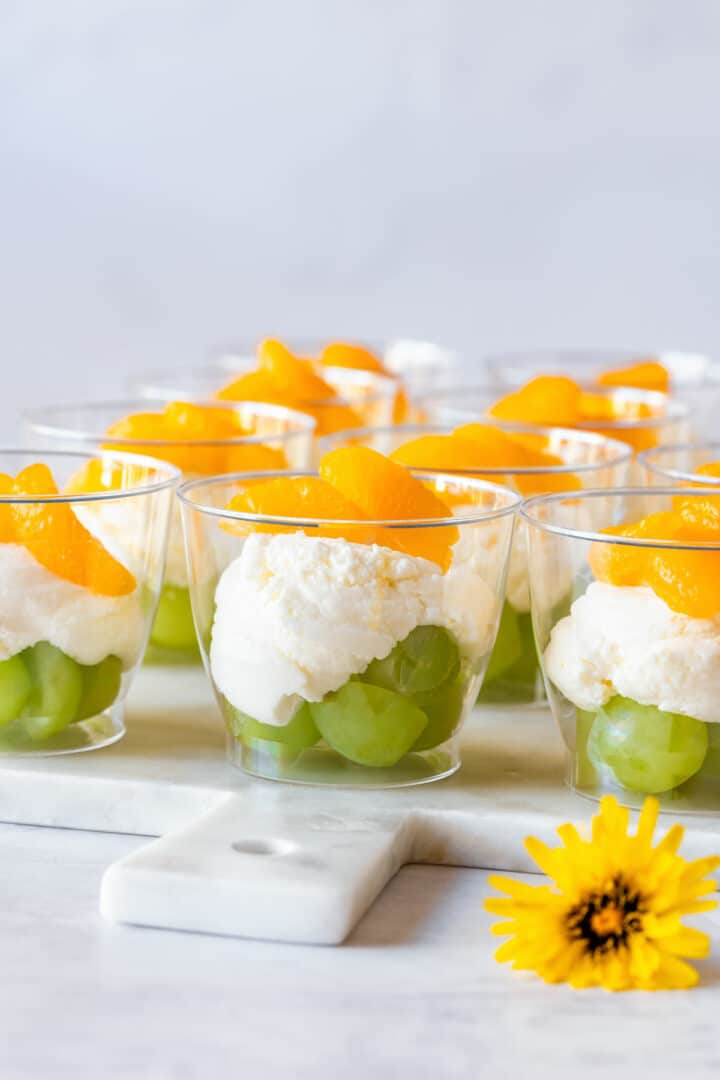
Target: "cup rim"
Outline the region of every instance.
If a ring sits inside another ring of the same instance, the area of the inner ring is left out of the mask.
[[[285,478],[317,477],[317,473],[310,470],[281,470],[258,472],[241,472],[224,474],[187,481],[178,487],[177,494],[182,504],[195,510],[221,519],[310,528],[322,526],[351,526],[355,528],[369,526],[403,529],[432,528],[482,523],[515,514],[522,503],[522,497],[508,487],[469,477],[459,477],[453,474],[410,469],[411,473],[419,479],[429,479],[436,483],[440,478],[454,485],[460,479],[474,490],[498,494],[507,500],[507,504],[493,509],[444,518],[422,519],[364,519],[360,520],[305,518],[297,518],[286,515],[268,515],[238,512],[194,501],[189,495],[194,489],[204,486],[216,486],[257,479],[266,480]]]
[[[549,466],[503,467],[499,466],[452,470],[452,474],[460,476],[490,475],[505,476],[512,475],[527,476],[573,474],[590,472],[628,462],[633,456],[633,448],[620,440],[580,428],[566,428],[558,426],[538,426],[502,421],[494,421],[488,425],[504,431],[543,436],[555,433],[588,445],[600,445],[607,444],[616,450],[615,456],[603,462],[579,464],[568,464]],[[424,434],[452,434],[456,426],[451,424],[417,424],[372,425],[346,430],[320,437],[318,444],[319,450],[330,450],[335,443],[341,443],[344,437],[391,434],[401,432]],[[449,469],[436,470],[428,465],[416,467],[425,472],[449,472]]]
[[[172,399],[164,400],[141,398],[83,402],[76,404],[49,406],[27,411],[23,415],[23,422],[31,427],[33,435],[75,441],[80,445],[94,445],[107,443],[113,447],[133,448],[138,446],[165,449],[194,447],[201,448],[218,448],[257,444],[262,445],[272,442],[287,442],[299,437],[314,436],[317,424],[316,419],[308,414],[285,406],[246,400],[236,402],[199,400],[191,403],[205,407],[233,410],[234,405],[251,405],[258,414],[281,420],[297,420],[297,429],[271,435],[250,435],[224,439],[164,439],[116,437],[104,432],[91,432],[48,422],[53,415],[65,412],[87,410],[88,414],[101,409],[117,410],[119,418],[136,412],[153,411],[146,406],[168,404]]]
[[[702,488],[677,487],[625,487],[581,490],[576,492],[563,492],[532,496],[524,501],[519,512],[525,523],[540,531],[573,539],[631,547],[696,551],[720,551],[720,541],[680,541],[618,536],[549,523],[541,520],[534,513],[538,507],[564,501],[575,502],[596,498],[649,497],[660,497],[687,496],[696,498],[702,494]]]
[[[4,455],[28,458],[37,457],[38,462],[43,462],[47,459],[58,459],[79,458],[86,462],[105,458],[121,464],[142,465],[168,474],[165,479],[154,481],[145,485],[115,490],[69,494],[64,493],[40,495],[0,495],[0,505],[42,503],[63,504],[100,502],[153,494],[169,489],[175,488],[182,475],[180,470],[169,462],[149,456],[121,451],[99,449],[97,453],[58,449],[48,450],[36,448],[0,447],[0,458]]]
[[[700,484],[704,487],[711,488],[720,486],[720,476],[715,477],[683,470],[660,466],[656,463],[651,462],[650,458],[654,455],[677,452],[702,450],[703,447],[715,447],[717,454],[717,460],[720,461],[720,440],[705,440],[696,442],[687,442],[656,447],[638,453],[637,462],[645,467],[649,472],[668,479]]]
[[[152,372],[139,378],[131,377],[129,383],[140,400],[154,400],[158,401],[187,400],[197,403],[215,403],[221,405],[232,405],[237,401],[227,398],[207,398],[207,391],[195,394],[192,389],[183,389],[181,383],[183,379],[191,380],[196,377],[210,380],[214,375],[218,375],[218,393],[234,374],[238,377],[255,370],[257,361],[245,370],[221,365],[216,363]],[[360,403],[351,399],[340,390],[331,397],[307,400],[294,406],[275,406],[300,413],[305,409],[314,409],[371,404],[391,398],[397,391],[398,377],[374,372],[332,365],[323,367],[323,371],[342,372],[344,380],[351,385],[367,386],[370,394]],[[179,379],[180,383],[173,385],[174,379]],[[236,399],[240,402],[249,399]]]

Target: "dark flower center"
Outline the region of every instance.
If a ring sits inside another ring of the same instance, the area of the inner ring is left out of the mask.
[[[645,909],[642,896],[620,876],[607,883],[603,889],[589,894],[566,914],[566,924],[569,938],[574,941],[581,940],[589,953],[596,954],[607,953],[626,946],[630,936],[642,930],[642,915]]]

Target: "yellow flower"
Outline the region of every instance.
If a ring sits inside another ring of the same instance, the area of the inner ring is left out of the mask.
[[[605,796],[593,821],[591,839],[583,839],[571,823],[557,829],[563,845],[552,849],[533,836],[526,840],[527,851],[555,884],[535,886],[493,874],[488,882],[508,896],[486,900],[485,909],[506,919],[492,927],[494,934],[511,938],[496,951],[497,961],[511,961],[514,969],[534,971],[549,983],[567,982],[575,988],[601,986],[609,990],[651,990],[692,988],[698,981],[698,972],[683,959],[707,956],[711,942],[706,934],[681,924],[682,915],[715,909],[718,900],[704,898],[717,887],[707,875],[720,865],[720,858],[713,856],[689,862],[677,854],[685,829],[674,824],[656,847],[651,846],[660,806],[655,798],[646,798],[635,835],[628,835],[629,814],[612,796]]]

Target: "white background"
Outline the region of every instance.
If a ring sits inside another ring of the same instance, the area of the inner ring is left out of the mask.
[[[366,0],[0,0],[0,423],[9,438],[22,405],[120,391],[129,371],[192,363],[215,341],[282,332],[427,336],[461,348],[474,357],[501,345],[602,344],[718,350],[720,4],[710,0]]]

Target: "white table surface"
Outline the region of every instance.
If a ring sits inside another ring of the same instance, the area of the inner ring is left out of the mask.
[[[488,891],[484,871],[412,866],[401,870],[343,948],[278,945],[110,925],[97,912],[98,884],[105,865],[145,842],[138,837],[0,824],[0,1077],[4,1080],[43,1078],[165,1080],[292,1077],[337,1080],[360,1078],[553,1077],[711,1078],[720,1075],[720,914],[696,920],[713,934],[715,955],[700,964],[704,984],[690,993],[612,995],[550,987],[497,965],[492,958],[491,919],[480,906]]]

